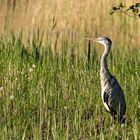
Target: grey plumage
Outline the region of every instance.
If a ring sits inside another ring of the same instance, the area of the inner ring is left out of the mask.
[[[103,54],[102,55],[101,59],[100,76],[102,92],[101,93],[102,100],[105,107],[111,114],[114,118],[115,119],[116,119],[116,115],[118,112],[119,116],[119,121],[124,122],[125,115],[126,109],[125,97],[123,93],[123,91],[116,79],[109,71],[107,63],[107,57],[110,51],[112,44],[111,40],[107,37],[104,36],[97,38],[85,38],[91,41],[97,42],[103,45],[105,49]]]

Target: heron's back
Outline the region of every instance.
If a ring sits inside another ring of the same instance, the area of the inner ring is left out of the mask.
[[[126,107],[125,99],[122,88],[121,88],[119,84],[115,78],[115,77],[110,74],[104,74],[106,75],[101,74],[101,81],[102,89],[105,91],[102,91],[103,102],[107,104],[108,108],[111,110],[109,111],[113,111],[120,114],[121,117],[125,115]]]

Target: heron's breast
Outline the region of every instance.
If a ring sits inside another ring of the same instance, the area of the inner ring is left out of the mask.
[[[106,102],[104,102],[104,99],[105,87],[102,89],[101,95],[102,101],[104,105],[104,106],[106,109],[106,110],[110,112],[110,110]]]

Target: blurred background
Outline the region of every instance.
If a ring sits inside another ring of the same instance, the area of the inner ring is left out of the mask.
[[[76,0],[78,1],[70,0],[71,1],[63,0],[19,0],[21,1],[15,0],[0,0],[0,34],[7,35],[12,32],[17,33],[17,34],[22,31],[22,35],[23,43],[26,43],[29,38],[32,40],[32,35],[38,32],[38,30],[43,33],[43,40],[45,41],[46,39],[52,42],[57,39],[57,44],[58,48],[61,48],[60,40],[65,38],[69,40],[76,38],[79,47],[83,46],[83,38],[89,36],[93,36],[106,35],[110,37],[116,45],[119,41],[120,46],[124,47],[129,45],[136,48],[140,47],[140,20],[128,16],[121,13],[116,13],[110,16],[110,12],[113,6],[118,4],[122,1],[118,0],[114,1],[106,0],[94,1],[96,0]],[[138,0],[127,0],[122,2],[129,6],[134,3],[138,2]]]

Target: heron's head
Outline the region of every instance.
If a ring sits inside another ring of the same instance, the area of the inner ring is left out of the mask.
[[[84,38],[90,41],[96,42],[102,44],[106,46],[107,44],[107,46],[111,46],[112,44],[112,42],[108,37],[104,36],[100,36],[102,37],[94,38]]]

